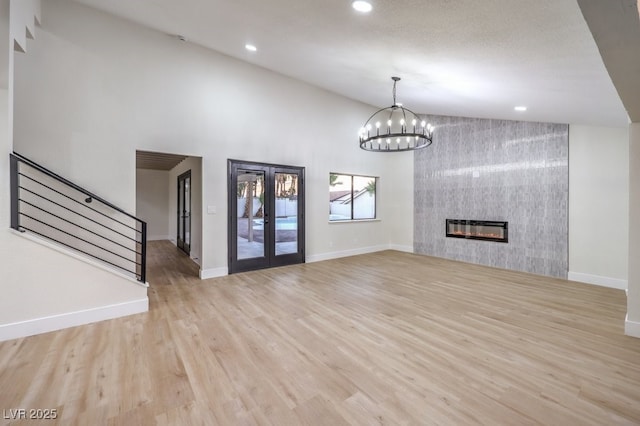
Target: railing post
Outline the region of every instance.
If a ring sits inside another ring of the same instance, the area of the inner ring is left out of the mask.
[[[141,236],[141,273],[140,280],[142,283],[146,283],[146,253],[147,231],[147,224],[145,221],[141,221],[141,231],[142,229]]]
[[[19,230],[20,225],[19,216],[19,202],[18,198],[19,188],[19,181],[18,170],[19,166],[17,157],[10,154],[10,225],[12,229]]]

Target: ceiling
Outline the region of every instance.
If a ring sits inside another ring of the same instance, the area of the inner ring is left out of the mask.
[[[164,170],[171,170],[186,158],[188,156],[146,151],[136,151],[136,168],[139,169]]]
[[[577,0],[593,35],[607,69],[626,109],[631,121],[635,123],[640,122],[640,0],[625,0],[615,6],[599,0]],[[615,31],[610,30],[615,27]]]
[[[366,15],[353,11],[350,0],[154,0],[75,0],[171,35],[179,34],[191,42],[378,107],[392,105],[390,76],[399,75],[398,101],[418,113],[613,126],[627,126],[628,117],[607,72],[576,0],[372,0],[374,10]],[[259,51],[252,53],[244,50],[245,43],[255,44]],[[513,111],[518,104],[529,107],[525,113]],[[631,0],[611,0],[623,3]]]

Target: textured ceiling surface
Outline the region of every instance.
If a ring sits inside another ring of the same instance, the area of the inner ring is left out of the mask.
[[[366,15],[353,11],[350,0],[302,1],[298,0],[106,0],[76,0],[88,5],[169,34],[180,34],[191,42],[378,107],[391,105],[391,75],[403,78],[398,87],[398,100],[418,113],[618,126],[626,126],[628,117],[600,57],[597,47],[575,0],[373,0],[374,11]],[[256,44],[258,51],[252,54],[243,48],[246,43]],[[527,113],[514,112],[515,105],[527,105]]]
[[[185,159],[187,156],[163,153],[144,151],[136,151],[136,168],[141,169],[164,170],[168,171],[172,169]]]

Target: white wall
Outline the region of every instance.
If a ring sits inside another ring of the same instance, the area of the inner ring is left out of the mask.
[[[629,136],[627,128],[608,128],[571,125],[569,135],[569,279],[618,288],[627,288],[628,266],[628,247],[629,219],[628,215],[629,197]]]
[[[629,209],[628,211],[630,223],[629,232],[629,275],[627,305],[627,315],[625,327],[625,333],[632,336],[640,338],[640,226],[640,123],[631,123],[629,130],[629,167],[630,171],[629,182],[630,187],[629,198]]]
[[[35,242],[6,229],[0,232],[0,268],[2,275],[0,306],[0,341],[54,330],[148,310],[147,288],[105,270],[44,245]]]
[[[13,338],[147,310],[148,302],[145,287],[53,249],[30,240],[9,230],[9,184],[8,157],[12,149],[13,83],[14,73],[12,68],[13,56],[6,23],[8,2],[0,1],[0,40],[5,40],[0,45],[0,65],[9,69],[0,74],[0,268],[2,272],[0,287],[0,341]],[[29,40],[30,47],[37,41]],[[29,6],[25,3],[18,3],[24,7]]]
[[[0,232],[4,232],[10,225],[10,200],[9,177],[9,154],[11,150],[9,141],[8,110],[9,95],[6,89],[0,87]]]
[[[136,169],[136,217],[137,217],[147,222],[147,240],[165,240],[170,239],[170,220],[172,216],[170,215],[169,192],[168,188],[169,184],[169,171],[140,169]]]
[[[414,162],[413,155],[407,156],[391,156],[387,161],[387,167],[390,172],[386,174],[385,179],[379,179],[376,188],[376,205],[378,217],[386,221],[386,242],[394,249],[413,252],[414,204]]]
[[[9,51],[9,0],[0,0],[0,89],[6,90],[8,87]]]
[[[177,177],[191,169],[191,238],[190,257],[200,265],[202,257],[202,228],[203,216],[206,212],[206,207],[203,207],[202,200],[202,159],[197,157],[188,157],[171,170],[169,174],[168,186],[170,219],[169,226],[169,235],[172,242],[176,245],[177,231]]]
[[[53,0],[43,3],[43,23],[32,51],[17,61],[16,104],[16,145],[21,151],[129,211],[135,209],[135,149],[176,153],[202,157],[202,206],[217,206],[217,215],[202,215],[202,269],[220,270],[227,267],[226,162],[228,158],[306,167],[306,229],[307,259],[312,260],[327,256],[389,246],[412,247],[412,219],[406,212],[412,209],[411,185],[413,166],[411,154],[377,154],[359,150],[356,133],[373,108],[260,68],[135,25],[73,2]],[[378,195],[381,221],[334,226],[327,223],[328,177],[331,170],[380,177]]]

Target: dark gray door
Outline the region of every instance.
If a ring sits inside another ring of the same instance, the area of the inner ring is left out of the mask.
[[[190,254],[191,232],[191,172],[190,170],[178,176],[177,183],[178,192],[177,197],[178,204],[177,213],[177,246],[187,254]]]
[[[304,168],[300,167],[277,165],[229,160],[228,164],[229,176],[228,200],[229,222],[229,273],[279,266],[304,262]]]

